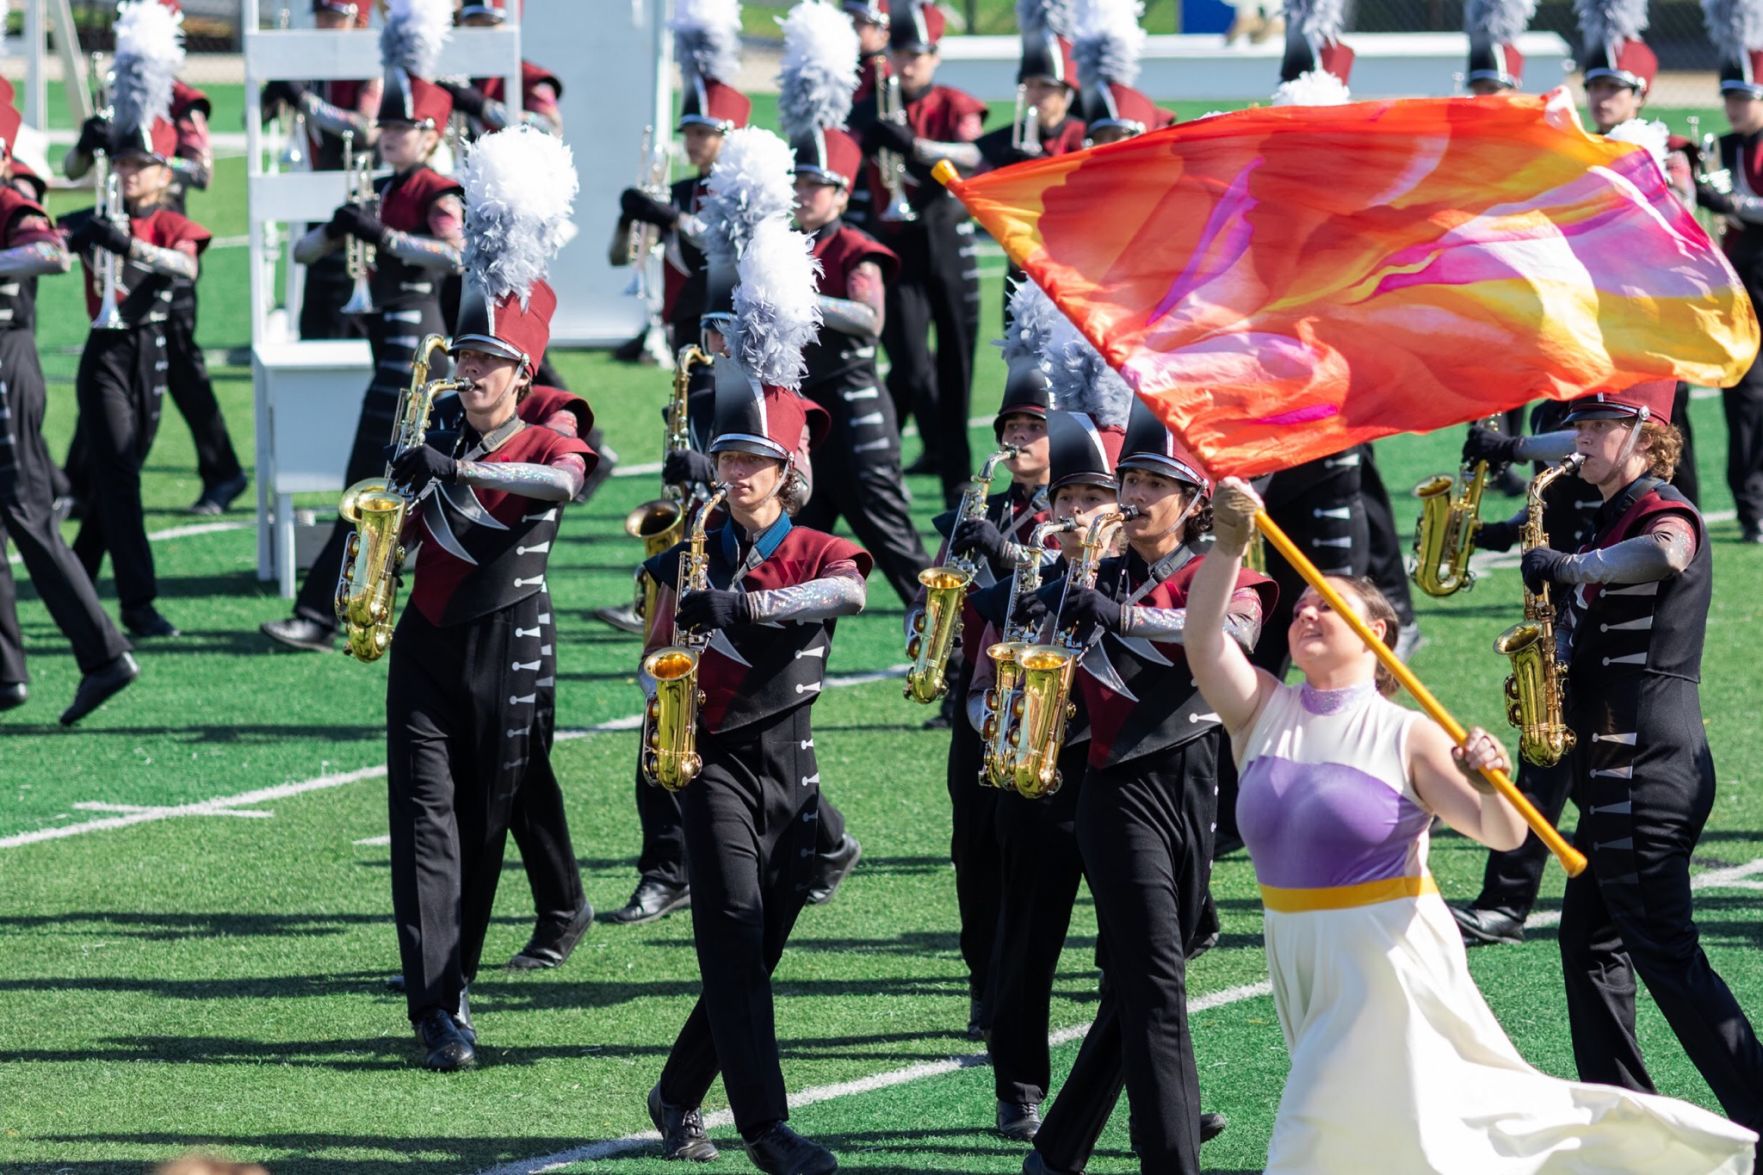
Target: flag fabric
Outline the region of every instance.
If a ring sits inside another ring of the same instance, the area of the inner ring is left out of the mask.
[[[1215,473],[1256,476],[1394,433],[1436,429],[1544,398],[1562,399],[1664,377],[1731,387],[1758,352],[1758,320],[1736,275],[1644,148],[1586,135],[1563,88],[1544,96],[1368,102],[1329,107],[1258,108],[1214,116],[1091,150],[1029,162],[962,181],[943,171],[957,197]]]

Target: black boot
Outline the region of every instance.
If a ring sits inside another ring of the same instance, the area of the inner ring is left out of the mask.
[[[797,1134],[786,1123],[778,1122],[757,1138],[745,1144],[749,1160],[762,1171],[772,1175],[826,1175],[839,1169],[837,1159],[829,1150]]]
[[[662,1100],[658,1083],[649,1093],[647,1102],[650,1119],[662,1138],[662,1153],[664,1159],[706,1162],[719,1158],[719,1152],[709,1139],[702,1120],[701,1112],[697,1107],[685,1108],[671,1105]]]

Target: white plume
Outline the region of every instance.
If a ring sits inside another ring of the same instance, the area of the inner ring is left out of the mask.
[[[741,14],[738,0],[679,0],[675,15],[669,26],[675,34],[675,57],[687,86],[695,76],[732,85],[739,73],[741,57]]]
[[[706,184],[707,192],[701,211],[708,237],[706,253],[741,258],[757,225],[771,218],[788,218],[794,207],[794,156],[788,144],[774,133],[760,128],[746,127],[728,133]]]
[[[1131,86],[1138,77],[1146,33],[1140,23],[1143,7],[1141,0],[1079,0],[1076,11],[1073,52],[1079,76],[1088,85],[1110,82]]]
[[[1464,9],[1464,30],[1472,37],[1483,35],[1496,44],[1509,44],[1527,30],[1537,8],[1537,0],[1467,0]]]
[[[1016,9],[1020,33],[1026,36],[1046,31],[1068,38],[1072,35],[1074,24],[1072,0],[1017,0]]]
[[[1070,319],[1061,312],[1053,324],[1049,341],[1049,381],[1054,401],[1060,410],[1087,413],[1098,426],[1126,426],[1133,395],[1130,386],[1109,365]]]
[[[821,264],[812,256],[810,240],[778,216],[759,222],[738,265],[738,282],[732,295],[737,326],[731,344],[743,367],[762,384],[797,389],[806,371],[802,350],[816,338],[822,318],[818,300],[817,278]]]
[[[786,137],[842,126],[848,118],[858,80],[857,63],[860,41],[850,19],[840,10],[822,0],[802,0],[781,21],[784,47],[779,79],[778,116]]]
[[[1669,129],[1663,122],[1636,118],[1624,122],[1612,128],[1604,137],[1609,140],[1640,145],[1646,148],[1655,160],[1663,167],[1668,151]]]
[[[1763,5],[1754,0],[1703,0],[1702,5],[1706,27],[1710,39],[1726,58],[1733,59],[1745,52],[1763,48]]]
[[[1574,7],[1585,46],[1601,47],[1611,43],[1637,38],[1648,26],[1647,0],[1575,0]]]
[[[997,342],[1007,366],[1014,368],[1020,364],[1035,363],[1047,366],[1051,340],[1057,322],[1063,321],[1063,314],[1035,281],[1025,276],[1014,284],[1008,293],[1009,322],[1005,337]]]
[[[1338,41],[1345,24],[1345,0],[1284,0],[1284,14],[1287,27],[1296,31],[1308,38],[1317,38],[1329,42]]]
[[[545,277],[550,262],[572,234],[569,220],[579,185],[571,150],[562,140],[530,126],[518,126],[484,136],[468,148],[457,176],[465,193],[465,269],[476,277],[479,286],[492,300],[512,291],[525,303],[534,284]]]
[[[450,0],[390,0],[385,23],[380,32],[380,54],[383,67],[401,68],[414,77],[428,79],[436,77],[440,55],[451,34],[453,5]]]
[[[150,128],[157,118],[169,116],[174,81],[184,65],[183,13],[173,11],[154,0],[141,0],[121,6],[114,28],[116,48],[112,89],[113,118],[116,125],[125,128]]]
[[[1330,106],[1346,104],[1351,101],[1349,89],[1339,78],[1323,69],[1317,69],[1303,73],[1293,80],[1281,83],[1274,92],[1271,104],[1275,106]]]

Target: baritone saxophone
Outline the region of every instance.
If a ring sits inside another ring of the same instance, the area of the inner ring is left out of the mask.
[[[682,790],[700,773],[703,759],[697,750],[698,718],[705,696],[699,687],[700,658],[710,639],[710,634],[679,626],[678,603],[688,592],[708,590],[710,586],[706,534],[706,523],[726,495],[726,487],[718,486],[698,508],[693,518],[675,592],[673,644],[646,655],[641,664],[642,672],[655,681],[655,693],[647,705],[642,763],[645,779],[673,793]]]

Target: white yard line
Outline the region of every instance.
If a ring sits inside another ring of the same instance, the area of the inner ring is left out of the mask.
[[[815,1087],[790,1094],[791,1109],[877,1091],[990,1064],[984,1052],[919,1063],[848,1081]],[[654,1130],[608,1140],[593,1142],[544,1156],[497,1165],[481,1175],[537,1175],[574,1164],[616,1157],[658,1141],[659,1136]],[[1272,994],[1271,984],[1265,981],[1217,991],[1189,1002],[1190,1015]],[[1054,1048],[1082,1038],[1091,1026],[1087,1023],[1056,1031],[1049,1036],[1049,1044]],[[732,1113],[725,1109],[704,1115],[704,1125],[711,1130],[733,1125]]]
[[[1763,881],[1751,880],[1758,874],[1763,872],[1763,859],[1758,859],[1742,865],[1710,870],[1691,876],[1690,883],[1692,890],[1720,888],[1763,889]],[[1558,926],[1562,917],[1558,909],[1531,914],[1525,921],[1525,929],[1538,929]]]
[[[216,522],[187,524],[149,533],[147,537],[152,542],[179,539],[207,534],[241,530],[253,527],[255,523],[240,521],[222,521]],[[22,564],[22,557],[15,552],[8,555],[9,564]]]

